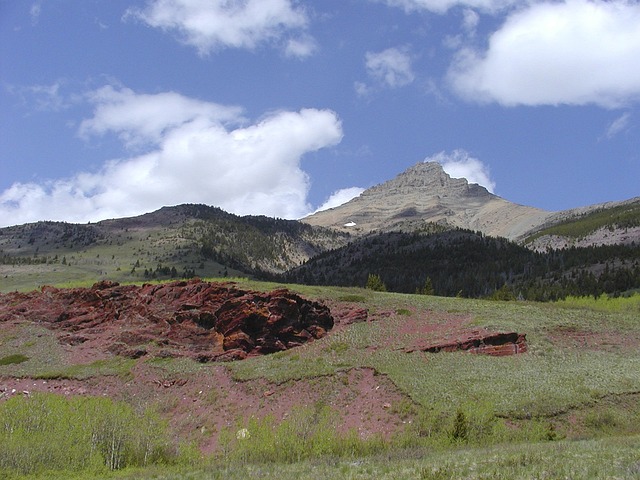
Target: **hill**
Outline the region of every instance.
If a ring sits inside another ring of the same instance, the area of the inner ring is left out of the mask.
[[[367,235],[340,248],[326,252],[283,274],[281,278],[286,281],[306,284],[354,286],[367,286],[369,275],[377,275],[388,291],[414,293],[423,291],[428,281],[430,293],[445,296],[490,297],[507,300],[516,298],[543,301],[554,300],[571,295],[581,296],[588,295],[598,296],[604,293],[615,296],[640,288],[640,245],[606,245],[556,250],[535,251],[503,238],[486,236],[480,233],[461,229],[448,230],[434,225],[430,230],[410,233],[394,232]]]
[[[439,295],[491,296],[505,287],[511,296],[540,300],[561,298],[567,294],[580,295],[619,294],[638,288],[638,268],[640,241],[640,198],[556,212],[513,204],[464,179],[451,179],[436,162],[416,164],[393,179],[368,190],[342,206],[296,221],[256,216],[240,217],[206,205],[179,205],[131,218],[106,220],[94,224],[78,225],[56,222],[42,222],[0,229],[0,291],[33,289],[43,284],[59,284],[106,279],[121,282],[176,278],[242,276],[309,283],[364,286],[370,272],[380,275],[390,290],[405,292],[420,290],[428,277]]]
[[[294,294],[327,306],[336,322],[325,336],[288,350],[225,363],[196,361],[172,344],[172,356],[164,356],[160,337],[150,342],[141,335],[124,337],[131,348],[107,351],[104,347],[120,333],[121,321],[89,322],[79,303],[68,319],[39,321],[45,309],[32,318],[19,314],[16,299],[35,296],[15,293],[0,297],[0,354],[0,419],[0,476],[14,479],[30,473],[49,478],[232,478],[346,478],[381,479],[490,478],[566,478],[636,478],[639,446],[640,336],[637,299],[591,300],[584,304],[568,302],[553,304],[485,301],[376,292],[365,289],[288,286]],[[484,332],[517,332],[528,348],[497,357],[463,349],[431,348],[435,345],[463,345],[459,340]],[[121,308],[135,289],[105,284],[90,289],[73,290],[86,301],[108,301]],[[195,296],[199,282],[188,282],[189,297],[164,296],[179,308],[161,313],[177,320],[208,299]],[[171,329],[171,342],[188,329],[207,349],[208,323],[192,323],[193,316]],[[284,286],[243,280],[230,288],[266,292]],[[149,285],[138,290],[145,295],[163,295],[176,285]],[[134,319],[158,330],[170,327],[150,315]],[[136,312],[122,310],[122,320]],[[68,298],[70,291],[56,292]]]
[[[0,229],[0,291],[35,288],[43,284],[59,284],[107,279],[117,281],[130,281],[199,276],[261,276],[285,271],[321,252],[345,244],[350,235],[292,221],[256,216],[239,217],[217,208],[203,205],[181,205],[162,209],[137,217],[107,220],[85,225],[57,222],[39,222]]]
[[[623,202],[612,202],[558,213],[552,216],[547,223],[529,233],[523,242],[526,246],[535,250],[558,249],[573,247],[584,247],[604,245],[629,245],[640,244],[640,196]]]

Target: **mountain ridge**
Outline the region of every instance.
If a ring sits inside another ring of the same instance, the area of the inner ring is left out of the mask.
[[[508,243],[518,243],[520,249],[496,268],[492,242],[486,243],[476,270],[484,273],[494,271],[493,277],[476,276],[475,281],[483,284],[460,289],[481,295],[504,284],[513,274],[508,262],[531,258],[524,250],[546,253],[568,248],[626,245],[635,251],[640,243],[640,197],[620,202],[611,202],[558,212],[551,212],[512,203],[465,179],[451,178],[437,163],[418,163],[393,179],[369,189],[346,204],[299,221],[257,216],[236,216],[217,207],[198,204],[168,206],[140,216],[82,224],[45,221],[0,229],[0,291],[36,288],[44,284],[67,285],[106,279],[123,282],[198,276],[203,277],[242,276],[283,281],[291,271],[293,281],[325,283],[331,278],[362,286],[372,268],[395,257],[399,266],[419,250],[438,248],[442,259],[456,265],[456,257],[466,257],[465,247],[474,248],[483,237],[496,238],[497,249],[511,248]],[[560,275],[587,272],[600,275],[605,263],[630,272],[629,278],[636,278],[634,252],[603,248],[601,252],[591,252],[591,259],[574,256],[567,260],[581,266]],[[391,283],[407,292],[416,288],[405,281],[406,272],[399,271]],[[469,286],[474,274],[467,266],[458,266],[468,273],[459,281]],[[333,256],[331,269],[313,260]],[[458,287],[452,284],[439,290],[442,294],[456,293]],[[635,283],[614,279],[621,287],[612,291],[624,291],[624,284],[634,288]],[[361,265],[350,274],[345,269],[357,259]],[[428,264],[413,277],[427,275]],[[370,247],[377,244],[389,245],[381,251]],[[391,265],[387,270],[389,276],[395,268]],[[393,232],[393,237],[380,236]],[[342,248],[352,245],[352,250]]]
[[[515,204],[489,192],[486,188],[462,178],[451,178],[438,162],[419,162],[394,178],[366,190],[359,196],[340,206],[313,214],[300,220],[313,225],[348,231],[360,235],[375,231],[412,230],[419,229],[422,224],[431,222],[444,223],[450,226],[481,231],[485,234],[516,240],[523,238],[527,233],[545,223],[554,213],[537,208]]]

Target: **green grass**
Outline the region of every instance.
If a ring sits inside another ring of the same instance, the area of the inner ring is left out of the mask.
[[[29,360],[29,357],[26,356],[21,354],[11,354],[13,355],[8,355],[1,358],[0,359],[0,366],[4,365],[19,364]]]
[[[596,298],[592,296],[582,297],[576,297],[570,296],[562,300],[555,302],[556,305],[567,308],[578,308],[588,310],[595,310],[605,312],[628,312],[640,314],[640,293],[635,293],[631,296],[625,297],[610,297],[604,294]]]
[[[176,459],[165,423],[151,411],[137,412],[125,402],[115,402],[107,398],[77,397],[71,398],[50,394],[34,394],[28,397],[16,396],[0,404],[0,454],[0,477],[5,478],[14,474],[40,474],[53,470],[77,471],[89,476],[130,466],[142,466],[157,463],[168,463]]]
[[[131,368],[136,364],[135,360],[117,357],[111,359],[99,360],[86,364],[76,364],[70,365],[60,368],[45,370],[34,375],[33,378],[40,379],[70,379],[83,380],[94,377],[105,376],[119,376],[125,378],[132,378]]]
[[[232,464],[212,463],[204,467],[152,467],[145,469],[133,469],[107,474],[97,478],[176,480],[237,480],[260,479],[299,480],[338,479],[379,480],[456,480],[460,479],[525,480],[539,479],[556,480],[591,480],[620,479],[631,480],[640,478],[640,437],[574,441],[548,442],[524,445],[500,445],[487,448],[458,448],[447,451],[439,451],[420,449],[399,450],[361,457],[324,456],[293,463],[257,463],[237,461]]]
[[[106,478],[276,478],[283,479],[328,478],[474,478],[493,479],[510,478],[640,478],[640,403],[640,348],[621,345],[628,339],[640,339],[640,324],[637,307],[638,295],[624,299],[570,299],[559,303],[502,302],[374,292],[365,289],[288,285],[290,289],[306,297],[326,301],[353,301],[368,309],[374,321],[345,326],[322,339],[285,352],[224,364],[234,380],[281,383],[337,376],[352,368],[372,368],[377,375],[385,375],[406,397],[390,408],[406,422],[404,430],[386,441],[362,439],[349,433],[337,433],[341,414],[320,403],[308,408],[296,407],[285,421],[277,422],[272,418],[239,418],[236,423],[217,433],[222,447],[216,454],[189,466],[138,469],[99,473]],[[152,370],[157,379],[187,378],[190,374],[205,374],[212,367],[186,359],[110,359],[83,365],[70,365],[52,333],[32,324],[5,332],[0,339],[0,358],[29,357],[21,363],[0,362],[0,375],[82,379],[113,375],[129,379],[138,364]],[[397,334],[405,322],[421,320],[436,322],[445,317],[463,318],[469,327],[526,333],[529,349],[527,354],[499,358],[461,353],[404,353],[406,342],[418,338],[415,333]],[[596,344],[589,347],[568,340],[567,334],[620,338],[620,349]],[[268,291],[283,285],[236,278],[240,288]],[[251,435],[249,441],[239,440],[235,434],[245,427]],[[82,478],[82,471],[69,474]],[[218,406],[218,399],[212,398],[210,403]]]

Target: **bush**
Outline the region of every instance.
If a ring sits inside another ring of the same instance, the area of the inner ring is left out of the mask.
[[[326,455],[339,457],[366,456],[387,448],[388,444],[381,437],[362,439],[355,430],[340,434],[336,427],[339,417],[331,408],[319,402],[312,407],[294,409],[288,417],[278,424],[271,415],[259,420],[253,416],[246,422],[239,423],[234,427],[223,430],[219,437],[221,452],[227,462],[254,463],[295,463],[307,459]]]
[[[126,403],[113,401],[107,398],[83,397],[66,398],[58,395],[41,393],[26,397],[13,397],[0,406],[0,477],[3,471],[27,474],[53,470],[82,471],[99,471],[120,469],[129,466],[143,466],[155,463],[164,463],[175,459],[175,452],[170,444],[166,426],[154,413],[149,411],[138,414]]]

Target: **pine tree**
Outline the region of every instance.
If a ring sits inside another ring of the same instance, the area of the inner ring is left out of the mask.
[[[387,292],[387,289],[380,276],[376,274],[369,274],[367,279],[366,288],[375,291]]]

